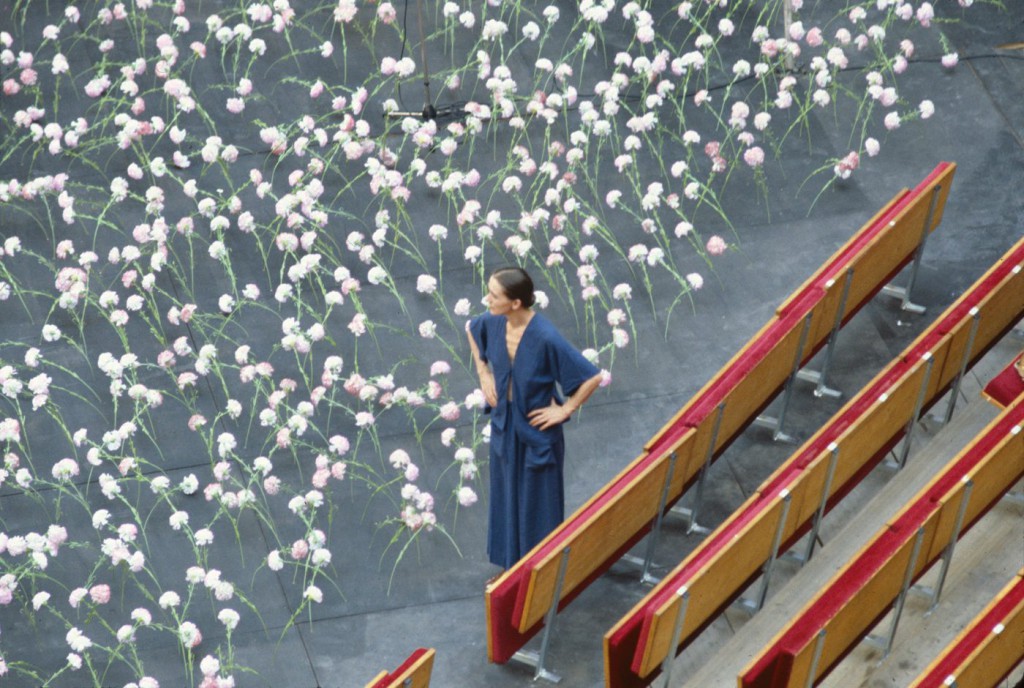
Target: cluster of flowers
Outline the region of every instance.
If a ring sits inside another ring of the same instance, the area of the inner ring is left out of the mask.
[[[539,282],[538,307],[560,309],[577,321],[586,356],[610,373],[617,353],[637,343],[634,293],[649,296],[652,317],[691,299],[731,241],[726,195],[730,179],[752,178],[765,187],[771,155],[783,156],[789,133],[846,99],[853,101],[852,149],[835,159],[807,160],[808,174],[831,173],[826,184],[850,177],[903,123],[935,114],[933,102],[907,103],[898,83],[919,53],[938,43],[946,70],[959,59],[937,31],[933,5],[896,0],[856,3],[838,16],[801,0],[680,2],[663,18],[645,3],[583,0],[573,12],[518,2],[443,2],[429,48],[451,58],[435,75],[446,99],[464,98],[454,119],[400,116],[399,87],[421,68],[402,48],[406,32],[392,3],[344,0],[300,13],[286,0],[244,3],[210,16],[186,0],[71,4],[53,17],[37,4],[19,2],[0,36],[0,135],[0,212],[15,219],[0,249],[0,321],[30,324],[0,341],[0,486],[30,498],[51,525],[45,533],[0,533],[0,613],[16,607],[53,616],[66,632],[67,658],[37,666],[19,658],[0,658],[0,676],[13,670],[42,683],[66,671],[88,671],[95,684],[113,663],[137,686],[158,686],[136,644],[137,633],[166,633],[177,639],[188,675],[204,686],[234,685],[232,633],[242,620],[258,625],[259,607],[246,582],[226,579],[219,546],[248,523],[257,520],[271,544],[255,556],[301,591],[285,629],[338,586],[331,524],[341,516],[336,486],[365,485],[368,498],[389,501],[383,521],[403,547],[430,531],[457,540],[445,518],[475,503],[488,432],[462,346],[464,322],[478,307],[488,269],[511,262],[527,266]],[[185,566],[170,580],[154,565],[146,528],[168,523]],[[62,581],[51,564],[71,544],[93,562],[84,580]],[[140,592],[147,604],[110,603],[114,584]],[[70,537],[62,521],[83,516],[93,531]],[[604,49],[606,33],[627,48],[613,55]],[[175,457],[165,456],[167,432],[175,434]],[[784,24],[779,17],[784,1],[797,18]],[[67,427],[84,412],[87,428]]]

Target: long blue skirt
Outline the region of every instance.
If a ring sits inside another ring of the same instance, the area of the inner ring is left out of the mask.
[[[505,569],[509,568],[553,530],[564,520],[564,488],[563,479],[564,439],[561,432],[551,433],[553,442],[539,446],[532,446],[517,436],[512,412],[506,415],[506,427],[500,430],[492,424],[490,448],[490,497],[488,543],[488,554],[491,562]]]

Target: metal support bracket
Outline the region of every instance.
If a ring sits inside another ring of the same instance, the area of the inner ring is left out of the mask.
[[[839,452],[839,446],[833,441],[828,447],[830,454],[826,478],[818,508],[815,514],[811,530],[809,534],[805,551],[801,555],[791,552],[784,555],[784,559],[796,562],[802,566],[812,558],[820,529],[825,513],[837,464]]]
[[[778,417],[760,415],[752,422],[756,425],[769,428],[773,431],[773,440],[796,445],[796,439],[784,432],[785,418],[792,395],[795,380],[798,374],[808,336],[813,313],[808,313],[805,318],[796,355],[794,357],[791,373],[787,379],[783,390],[781,407]]]
[[[902,287],[887,285],[882,288],[882,293],[901,299],[901,309],[912,313],[921,314],[927,311],[925,307],[911,302],[911,295],[920,265],[934,215],[939,193],[942,189],[941,185],[937,185],[932,188],[932,194],[926,219],[921,229],[921,237],[912,262],[910,274],[906,286]]]
[[[769,586],[775,565],[778,558],[779,550],[787,519],[792,497],[788,489],[784,489],[778,494],[783,503],[782,511],[773,540],[771,556],[763,566],[759,591],[755,598],[741,598],[734,604],[735,608],[745,611],[752,614],[761,610],[766,600]]]
[[[854,269],[851,267],[846,270],[842,295],[837,313],[824,350],[821,371],[801,370],[797,373],[798,379],[808,381],[816,384],[814,395],[819,398],[823,397],[838,398],[843,395],[839,390],[828,387],[826,382],[835,346],[844,316]],[[832,286],[833,282],[829,282],[828,287]]]
[[[676,594],[680,599],[680,609],[673,630],[672,638],[668,653],[662,663],[662,672],[665,678],[664,688],[670,688],[670,685],[673,663],[679,643],[687,609],[689,601],[689,592],[687,586],[683,585],[677,590]]]
[[[571,547],[565,547],[562,552],[555,590],[551,605],[546,614],[544,625],[545,626],[539,653],[533,651],[519,650],[510,659],[535,668],[534,681],[541,679],[556,684],[561,681],[561,677],[545,668],[545,664],[550,640],[557,614],[558,606],[564,581],[570,551]]]
[[[674,475],[674,471],[677,460],[677,452],[673,451],[668,460],[668,467],[652,529],[648,536],[645,557],[641,559],[632,555],[627,555],[621,558],[627,563],[639,566],[641,570],[641,583],[649,585],[657,584],[661,579],[650,574],[650,570],[656,546],[659,539],[666,505]]]
[[[824,640],[826,636],[826,629],[822,628],[817,635],[815,642],[815,648],[809,673],[804,688],[813,688],[816,676],[818,666],[824,647]]]
[[[711,437],[699,475],[691,508],[677,506],[672,508],[671,512],[684,518],[687,524],[687,536],[694,533],[703,534],[710,534],[710,529],[699,524],[697,517],[702,504],[704,491],[708,470],[712,462],[726,402],[719,403]]]
[[[883,464],[887,467],[897,470],[902,470],[908,458],[918,421],[920,416],[934,363],[934,359],[929,351],[921,355],[926,361],[926,370],[921,384],[913,413],[905,428],[903,441],[898,457],[894,460],[887,459]]]
[[[960,391],[961,384],[966,372],[968,362],[973,351],[974,343],[980,320],[980,310],[974,306],[969,312],[973,319],[967,345],[962,356],[960,368],[952,384],[946,409],[941,417],[934,414],[930,417],[944,425],[948,424],[951,420]]]
[[[919,527],[916,533],[912,553],[907,566],[902,586],[893,608],[893,618],[888,632],[885,637],[874,635],[868,635],[864,641],[883,649],[882,662],[888,656],[891,651],[897,628],[903,610],[906,597],[912,581],[914,571],[923,541],[924,527]]]
[[[1024,506],[1024,491],[1012,491],[1006,493],[1001,500],[1007,503]]]
[[[938,606],[939,600],[959,537],[974,484],[973,479],[966,476],[963,480],[965,488],[958,510],[954,528],[951,538],[943,553],[942,562],[937,581],[934,587],[916,585],[911,588],[912,592],[923,595],[929,598],[929,609],[924,613],[927,617]]]

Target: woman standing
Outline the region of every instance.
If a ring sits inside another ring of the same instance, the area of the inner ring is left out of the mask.
[[[570,345],[546,318],[532,310],[535,292],[530,276],[521,268],[513,267],[497,269],[489,279],[486,301],[489,312],[470,321],[468,335],[482,389],[491,414],[490,465],[490,507],[488,553],[492,563],[508,569],[564,520],[563,460],[564,446],[562,427],[600,384],[601,372]]]

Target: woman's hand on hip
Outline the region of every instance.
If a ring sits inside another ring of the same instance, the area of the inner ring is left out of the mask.
[[[530,425],[536,427],[541,430],[546,430],[567,421],[571,415],[568,409],[552,400],[550,406],[535,409],[527,413]]]

